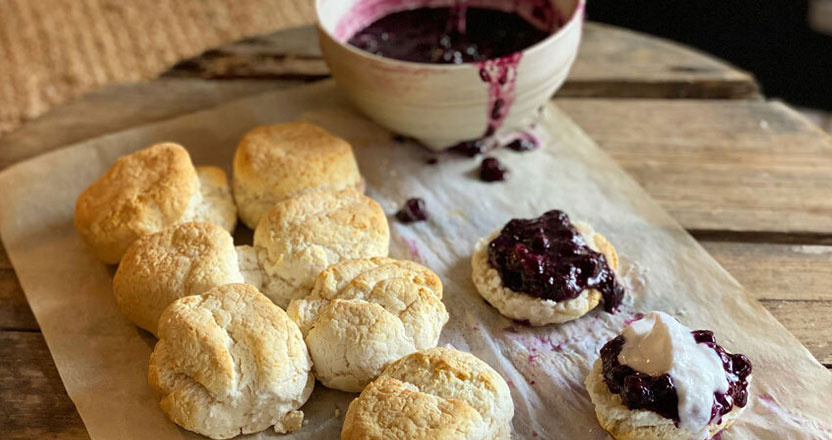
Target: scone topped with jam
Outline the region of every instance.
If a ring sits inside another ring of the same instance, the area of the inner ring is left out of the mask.
[[[752,367],[747,357],[741,354],[731,354],[717,344],[713,332],[705,330],[692,331],[667,314],[660,312],[652,312],[625,328],[621,334],[605,344],[586,381],[586,385],[596,410],[600,424],[618,440],[675,439],[703,440],[730,426],[747,404]]]
[[[532,325],[542,325],[565,322],[580,317],[603,301],[605,310],[611,313],[619,306],[624,296],[624,289],[617,281],[615,271],[618,266],[617,255],[612,245],[588,225],[580,222],[573,223],[564,212],[552,210],[535,219],[513,219],[502,228],[476,244],[472,260],[473,280],[480,294],[502,314],[513,319],[527,321]]]

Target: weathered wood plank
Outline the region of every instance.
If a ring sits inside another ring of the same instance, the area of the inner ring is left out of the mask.
[[[39,328],[30,308],[17,278],[13,270],[9,269],[2,269],[0,272],[0,330],[38,330]]]
[[[0,433],[3,439],[88,439],[89,437],[72,401],[69,399],[41,334],[32,332],[14,332],[2,331],[0,335],[0,403]]]
[[[212,107],[226,102],[273,89],[289,87],[302,83],[297,81],[264,81],[260,80],[220,81],[210,81],[195,79],[161,79],[148,83],[122,84],[107,86],[55,108],[43,116],[28,123],[16,131],[0,139],[0,169],[22,160],[78,141]]]
[[[832,328],[829,324],[829,318],[832,314],[832,302],[826,301],[796,301],[762,300],[761,302],[772,315],[798,339],[819,362],[828,368],[832,368]]]
[[[623,100],[556,99],[557,104],[571,117],[604,149],[608,152],[661,204],[688,230],[703,230],[825,234],[832,233],[832,138],[781,103],[759,101]]]
[[[587,22],[578,57],[568,78],[558,95],[564,97],[715,98],[745,98],[757,96],[758,86],[751,75],[710,56],[665,40],[613,26]],[[257,78],[280,79],[318,79],[328,75],[329,71],[318,49],[315,28],[309,26],[279,32],[239,42],[208,51],[198,57],[180,62],[165,75],[175,77],[195,77],[207,79],[246,79]]]
[[[725,242],[702,241],[703,247],[756,298],[761,300],[824,301],[832,303],[832,291],[829,287],[829,283],[832,278],[832,246]]]
[[[598,23],[587,23],[578,57],[562,90],[557,93],[560,97],[669,98],[727,98],[747,98],[757,96],[759,88],[751,75],[711,56],[666,40],[617,27]]]

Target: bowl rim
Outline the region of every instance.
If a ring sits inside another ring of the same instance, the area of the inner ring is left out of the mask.
[[[467,69],[474,67],[478,69],[481,64],[488,61],[473,62],[458,64],[445,64],[423,63],[396,59],[373,54],[362,50],[344,42],[338,41],[330,31],[321,25],[320,10],[320,4],[325,0],[315,0],[316,27],[320,33],[324,33],[332,41],[349,52],[367,60],[394,66],[408,67],[423,70],[440,70],[447,71]],[[564,26],[540,41],[520,51],[524,57],[531,53],[539,51],[544,46],[563,38],[562,36],[574,27],[582,25],[585,14],[586,0],[577,0],[574,12]],[[519,52],[515,52],[496,59],[512,56]]]

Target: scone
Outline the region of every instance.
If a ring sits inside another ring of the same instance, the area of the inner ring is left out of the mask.
[[[705,330],[692,331],[668,315],[660,312],[652,312],[627,327],[622,334],[605,344],[585,382],[601,426],[618,440],[699,440],[710,439],[720,431],[729,428],[740,415],[747,403],[752,366],[744,355],[728,353],[716,343],[713,333]]]
[[[260,220],[277,202],[304,192],[319,191],[336,191],[347,188],[354,188],[363,191],[363,183],[350,145],[344,140],[332,135],[322,128],[306,122],[292,122],[258,127],[246,133],[238,145],[233,162],[233,192],[242,222],[252,229],[256,228]]]
[[[351,392],[359,392],[392,362],[408,354],[436,346],[442,328],[448,320],[448,314],[442,302],[442,283],[433,271],[416,263],[385,258],[345,260],[330,266],[318,276],[314,288],[309,296],[291,301],[287,313],[300,326],[314,363],[315,377],[328,387]]]
[[[255,230],[253,244],[265,276],[263,283],[263,292],[284,309],[292,299],[305,297],[314,285],[316,276],[327,267],[343,259],[364,258],[388,255],[389,231],[385,215],[378,203],[353,188],[334,192],[328,191],[303,194],[278,202],[263,218]]]
[[[159,323],[159,339],[150,358],[148,378],[150,384],[161,396],[161,408],[172,421],[186,429],[216,439],[226,439],[237,435],[258,432],[273,426],[276,432],[284,433],[300,429],[304,414],[298,410],[308,399],[314,385],[310,358],[299,330],[283,311],[253,287],[245,284],[229,284],[212,289],[201,295],[189,296],[177,300],[164,311]]]
[[[504,379],[487,364],[470,354],[447,348],[434,348],[429,350],[413,353],[392,364],[351,403],[345,417],[341,440],[371,439],[375,440],[458,439],[486,440],[509,439],[514,408],[509,389]]]
[[[472,279],[480,295],[506,317],[538,326],[569,321],[580,317],[597,306],[603,298],[606,311],[611,311],[619,306],[625,291],[616,279],[615,271],[618,267],[617,255],[614,248],[601,234],[595,233],[589,225],[579,222],[572,223],[564,212],[552,210],[535,219],[525,220],[513,219],[503,228],[478,241],[472,256]]]
[[[130,245],[139,237],[153,233],[176,224],[191,221],[207,221],[216,223],[228,231],[232,231],[236,223],[236,209],[223,171],[214,167],[194,168],[188,153],[182,146],[172,143],[161,143],[119,158],[108,171],[88,187],[77,199],[74,218],[75,227],[98,259],[108,264],[116,264]]]
[[[193,222],[174,226],[157,233],[145,236],[135,241],[124,255],[113,280],[113,291],[121,312],[136,325],[156,334],[159,319],[164,309],[178,298],[202,293],[214,287],[232,283],[245,282],[231,235],[221,227],[211,223]]]

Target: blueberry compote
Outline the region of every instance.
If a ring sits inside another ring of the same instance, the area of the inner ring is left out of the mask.
[[[491,182],[502,181],[506,179],[508,174],[508,170],[495,158],[488,157],[481,162],[480,171],[480,180],[487,182]]]
[[[398,220],[403,223],[409,223],[427,220],[428,216],[424,200],[420,198],[411,198],[406,201],[402,207],[395,215]]]
[[[610,392],[619,395],[626,408],[652,411],[679,424],[678,397],[673,378],[669,375],[651,376],[637,371],[628,366],[620,364],[618,359],[625,342],[624,336],[618,336],[604,345],[600,353],[603,369],[604,380]],[[721,423],[721,417],[731,411],[734,406],[745,407],[748,397],[748,378],[752,370],[751,364],[747,357],[741,354],[729,354],[716,342],[712,331],[698,330],[691,332],[697,343],[704,344],[713,349],[721,359],[729,386],[727,393],[715,392],[711,414],[711,422]]]
[[[348,40],[349,44],[368,52],[385,57],[414,62],[440,64],[457,64],[483,61],[508,55],[522,50],[546,38],[551,33],[538,29],[517,14],[491,9],[455,6],[434,8],[425,7],[391,13],[375,21]]]
[[[552,210],[535,219],[512,219],[489,245],[488,254],[489,264],[499,272],[504,286],[512,290],[544,299],[559,301],[577,298],[584,289],[595,289],[601,292],[606,312],[613,312],[620,304],[624,295],[624,289],[617,281],[603,254],[594,251],[586,243],[583,237],[572,224],[566,214],[557,210]]]

